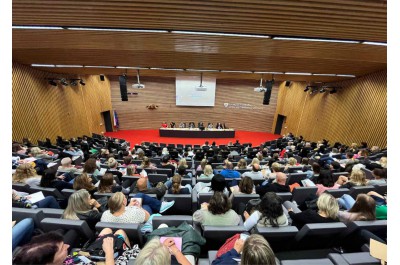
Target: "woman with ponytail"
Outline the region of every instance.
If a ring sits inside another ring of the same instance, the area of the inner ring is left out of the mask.
[[[169,189],[168,192],[170,194],[191,194],[192,188],[189,183],[184,186],[181,185],[182,177],[179,175],[174,175],[171,179],[172,184],[171,184]],[[168,184],[167,186],[169,186]]]

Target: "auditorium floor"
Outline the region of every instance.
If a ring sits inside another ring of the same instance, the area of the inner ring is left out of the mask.
[[[237,131],[235,133],[236,138],[209,138],[182,138],[160,137],[159,134],[159,129],[155,130],[123,130],[115,132],[106,132],[104,136],[108,136],[116,138],[124,139],[130,142],[131,146],[135,144],[139,144],[144,141],[147,142],[165,143],[182,144],[204,144],[205,141],[209,141],[210,145],[214,140],[217,145],[224,144],[228,144],[231,140],[233,144],[237,139],[241,143],[252,143],[253,146],[256,146],[266,141],[274,140],[280,137],[280,135],[276,135],[271,133],[263,132]]]

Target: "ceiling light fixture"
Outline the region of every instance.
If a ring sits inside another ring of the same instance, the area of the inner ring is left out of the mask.
[[[387,46],[387,43],[381,42],[373,42],[365,41],[363,42],[362,43],[362,44],[371,45],[383,46]]]
[[[228,70],[220,70],[220,72],[227,73],[254,73],[251,71],[242,71]]]
[[[86,68],[106,68],[113,69],[116,67],[112,66],[83,66]]]
[[[214,70],[208,69],[210,70],[202,69],[186,69],[186,71],[201,72],[218,72],[221,70]]]
[[[263,75],[261,75],[260,83],[259,87],[254,88],[254,91],[257,92],[262,92],[266,91],[266,87],[265,89],[262,84],[263,82]]]
[[[31,29],[38,30],[61,30],[65,29],[63,27],[51,26],[12,26],[12,29],[22,29],[33,30]]]
[[[328,39],[308,38],[287,37],[273,37],[272,39],[276,40],[280,40],[299,41],[303,41],[320,42],[324,42],[337,43],[341,43],[356,44],[360,43],[360,41],[350,40],[346,40]]]
[[[49,80],[49,84],[53,86],[57,86],[57,83],[53,80]]]
[[[173,71],[184,71],[184,69],[167,68],[159,68],[153,67],[149,69],[152,70],[158,70]]]
[[[312,74],[315,76],[336,76],[336,74]]]
[[[286,72],[283,74],[290,75],[313,75],[310,73],[304,73],[290,72]]]
[[[82,80],[81,78],[79,83],[83,86],[85,86],[85,83],[83,79]]]
[[[56,67],[65,68],[81,68],[84,66],[80,65],[56,65]]]
[[[61,78],[60,81],[61,84],[65,86],[68,86],[68,83],[67,83],[65,78]]]
[[[55,67],[55,65],[51,64],[31,64],[32,67]]]
[[[342,77],[357,77],[355,75],[343,74],[338,74],[335,76]]]
[[[258,74],[285,74],[282,72],[262,72],[256,71],[253,73]]]
[[[256,38],[263,38],[270,39],[271,37],[267,35],[246,34],[225,33],[217,32],[208,32],[190,31],[176,31],[174,30],[170,32],[173,34],[180,34],[199,35],[220,36],[229,37],[237,37]]]
[[[115,28],[98,28],[92,27],[94,28],[88,27],[69,27],[65,28],[68,30],[87,31],[100,31],[119,32],[129,32],[148,33],[167,33],[170,31],[164,30],[158,30],[140,29],[133,29]]]

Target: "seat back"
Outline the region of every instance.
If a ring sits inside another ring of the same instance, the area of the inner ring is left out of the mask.
[[[16,190],[17,191],[29,193],[31,193],[30,186],[28,184],[20,183],[12,183],[12,189]]]
[[[349,195],[352,196],[355,200],[357,197],[357,195],[362,193],[366,194],[370,191],[374,191],[375,189],[375,187],[373,186],[355,186],[351,188],[350,187]]]
[[[256,226],[255,229],[255,233],[258,234],[262,235],[269,243],[274,252],[275,253],[280,251],[289,250],[290,246],[291,246],[294,239],[298,232],[298,229],[294,226],[272,227],[262,227]]]
[[[156,174],[163,174],[168,176],[172,174],[173,173],[171,168],[157,168],[156,170]]]
[[[163,182],[163,183],[167,181],[168,179],[168,175],[166,174],[148,174],[148,178],[150,182],[155,184],[159,182]]]
[[[61,218],[62,214],[64,213],[64,209],[60,209],[46,208],[39,208],[43,211],[44,217],[45,218]]]
[[[340,198],[341,196],[345,194],[349,194],[350,190],[346,188],[342,188],[340,189],[336,189],[326,190],[325,192],[330,194],[334,197],[336,198]]]
[[[319,258],[317,259],[301,259],[285,260],[281,260],[280,263],[282,265],[336,265],[330,259],[326,258]],[[345,263],[341,263],[341,265],[345,265]]]
[[[298,171],[302,171],[303,167],[304,166],[292,166],[288,167],[288,173],[298,173]]]
[[[328,248],[336,246],[340,241],[340,235],[348,228],[345,224],[341,222],[336,222],[334,223],[323,223],[305,224],[302,228],[297,234],[295,238],[295,244],[293,247],[296,249],[317,249]]]
[[[167,227],[175,226],[175,227],[179,226],[182,222],[186,222],[192,226],[193,220],[191,215],[165,215],[163,216],[154,216],[152,220],[153,230],[158,228],[158,226],[162,224],[166,224],[169,226]]]
[[[236,212],[240,214],[239,212],[240,204],[242,204],[246,205],[249,200],[254,199],[260,199],[260,198],[259,194],[233,194],[232,203],[232,209]]]
[[[387,238],[386,237],[387,231],[387,220],[376,220],[372,221],[353,221],[347,224],[347,229],[344,233],[345,236],[350,236],[355,234],[361,230],[363,229],[368,231],[383,239]]]
[[[382,195],[385,195],[383,194],[387,193],[387,184],[376,184],[375,186],[374,184],[375,190],[376,192]]]
[[[99,199],[103,197],[107,197],[107,201],[112,195],[113,197],[114,193],[105,193],[95,192],[93,195],[94,199],[97,199],[95,200]]]
[[[203,231],[202,235],[206,240],[207,244],[201,248],[205,248],[205,251],[218,249],[224,244],[227,239],[238,233],[242,233],[247,231],[243,225],[237,226],[211,226],[205,225],[201,227]]]
[[[337,181],[340,175],[342,175],[348,177],[349,177],[349,173],[347,172],[334,172],[333,174],[332,172],[333,180],[336,182]]]
[[[292,197],[292,193],[290,192],[277,192],[276,195],[279,196],[282,200],[282,202],[289,201],[290,201]]]
[[[207,193],[200,193],[198,197],[198,204],[199,208],[200,206],[203,202],[207,202],[208,203],[211,198],[212,197],[214,193],[213,192],[209,192]]]
[[[286,180],[286,185],[291,185],[295,183],[299,183],[297,184],[302,185],[301,180],[303,180],[307,178],[307,174],[305,173],[290,173],[289,175],[288,173],[288,178]]]
[[[292,201],[297,201],[295,202],[299,205],[303,203],[310,195],[315,195],[318,188],[316,187],[295,187],[292,193]]]
[[[343,253],[345,254],[330,253],[328,256],[329,259],[334,262],[335,265],[338,264],[359,265],[379,265],[381,264],[380,260],[377,259],[371,256],[372,255],[368,252],[358,252],[354,253]]]
[[[66,229],[64,230],[74,229],[86,238],[88,239],[93,237],[93,232],[89,227],[85,220],[72,220],[56,218],[44,218],[41,222],[41,226],[44,231],[47,232],[53,231],[59,229]]]
[[[97,232],[99,232],[105,228],[110,228],[115,232],[120,229],[124,230],[126,233],[130,241],[132,247],[134,244],[138,244],[142,249],[144,241],[143,238],[141,231],[142,224],[126,223],[101,222],[98,222],[95,227]]]
[[[366,176],[366,179],[373,179],[375,178],[372,173],[372,171],[366,168],[361,168],[362,172],[363,170]]]
[[[174,200],[175,202],[173,206],[164,213],[164,215],[190,215],[193,213],[192,210],[192,195],[190,194],[165,194],[164,196],[164,200],[170,201]]]
[[[73,189],[64,189],[61,191],[62,193],[65,197],[67,199],[76,191]]]
[[[30,189],[32,193],[39,192],[43,192],[44,196],[52,196],[56,198],[57,199],[65,199],[65,197],[60,191],[55,188],[47,188],[35,186],[36,187],[30,187]]]
[[[40,223],[45,217],[42,209],[21,208],[16,207],[12,207],[12,220],[18,222],[26,218],[32,218],[34,222],[35,226],[35,227],[39,228],[41,227],[41,223]]]

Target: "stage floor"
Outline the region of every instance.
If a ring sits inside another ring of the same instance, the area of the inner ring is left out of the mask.
[[[275,140],[281,136],[270,133],[265,132],[235,131],[235,138],[187,138],[165,137],[159,137],[159,129],[154,130],[123,130],[115,132],[106,132],[104,136],[108,136],[116,138],[124,139],[130,142],[132,147],[135,144],[139,144],[142,142],[148,142],[182,144],[204,144],[205,141],[209,141],[210,145],[214,140],[217,145],[223,144],[227,144],[231,141],[234,143],[237,139],[241,143],[252,143],[253,146],[256,146],[266,141]]]

